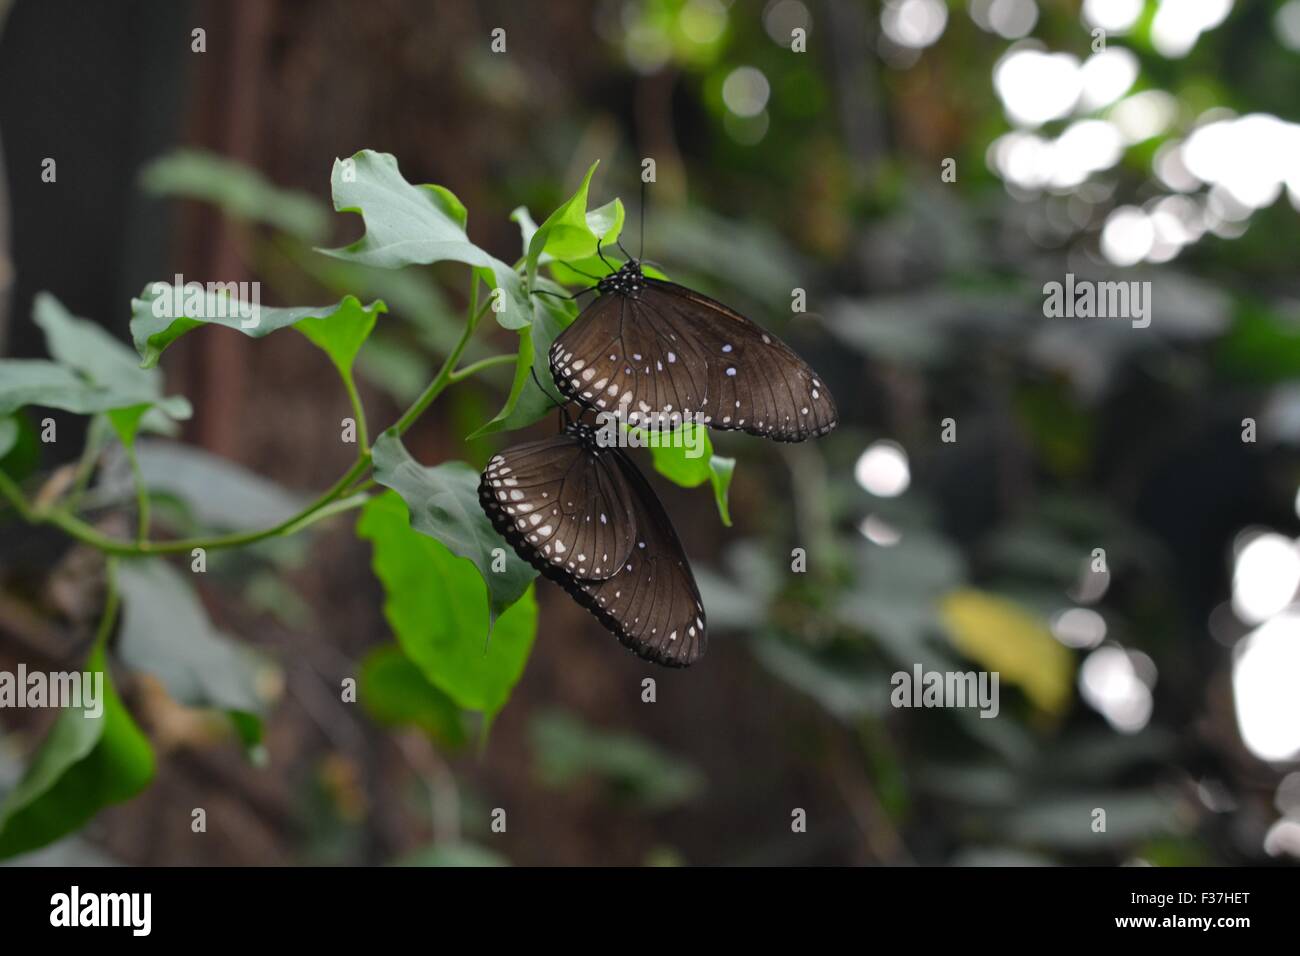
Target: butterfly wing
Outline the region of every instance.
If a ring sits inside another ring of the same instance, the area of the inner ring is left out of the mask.
[[[632,513],[628,519],[633,543],[618,572],[604,579],[579,578],[562,562],[556,562],[530,540],[530,528],[521,528],[516,515],[506,513],[507,503],[485,473],[480,484],[480,502],[493,524],[522,557],[549,578],[562,586],[578,603],[592,612],[622,643],[643,658],[666,666],[685,667],[699,659],[707,648],[706,619],[699,591],[675,530],[652,488],[625,455],[616,449],[604,449],[598,463],[615,471],[629,492]],[[573,438],[562,437],[506,450],[500,457],[496,474],[500,477],[503,462],[507,468],[518,453],[536,446],[566,442],[578,444]]]
[[[700,659],[707,648],[706,616],[698,587],[675,529],[652,488],[628,458],[621,451],[612,451],[632,493],[637,533],[634,547],[620,574],[600,581],[574,581],[570,593],[638,656],[665,666],[686,667]]]
[[[611,460],[609,452],[583,443],[565,434],[512,447],[490,459],[480,481],[480,500],[488,501],[526,545],[544,561],[581,580],[597,580],[617,574],[630,556],[635,530],[632,497],[621,470]]]
[[[651,414],[674,420],[700,413],[711,428],[742,431],[782,441],[800,441],[829,432],[837,423],[837,409],[829,391],[803,359],[778,338],[718,301],[676,284],[647,278],[635,296],[613,293],[599,296],[553,344],[549,358],[557,386],[570,398],[597,411],[624,410],[633,425]]]

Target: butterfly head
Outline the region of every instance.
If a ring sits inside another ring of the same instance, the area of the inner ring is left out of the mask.
[[[614,293],[619,295],[635,297],[645,286],[645,280],[639,260],[630,258],[617,271],[606,276],[599,281],[597,287],[601,295]]]
[[[596,427],[579,420],[572,420],[565,423],[563,430],[565,434],[571,436],[583,444],[593,447],[598,445]]]

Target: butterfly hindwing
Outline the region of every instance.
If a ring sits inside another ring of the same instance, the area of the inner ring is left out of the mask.
[[[561,568],[579,580],[597,580],[613,575],[625,564],[632,547],[633,519],[631,496],[621,471],[613,463],[605,450],[561,436],[513,447],[491,458],[480,484],[520,537],[549,564]]]
[[[578,603],[589,610],[626,646],[645,659],[668,666],[687,666],[702,657],[706,646],[705,614],[699,592],[677,534],[652,488],[628,458],[618,449],[595,449],[591,431],[566,434],[506,450],[491,460],[480,481],[480,502],[494,526],[526,561],[564,588]],[[505,481],[523,467],[526,474],[553,472],[574,466],[607,470],[613,482],[626,490],[630,512],[620,515],[629,543],[628,552],[615,572],[601,579],[577,577],[566,561],[556,562],[540,538],[533,542],[530,520],[519,525],[519,502],[499,497]]]
[[[650,485],[623,453],[615,450],[616,460],[632,490],[637,530],[635,544],[622,572],[602,581],[573,582],[584,597],[570,591],[627,646],[645,659],[668,666],[688,666],[703,656],[707,646],[706,616],[699,590],[673,525]]]

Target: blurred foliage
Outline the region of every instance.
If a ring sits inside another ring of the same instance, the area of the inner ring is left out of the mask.
[[[692,799],[702,790],[704,783],[698,771],[633,735],[594,730],[569,714],[545,713],[533,718],[532,738],[536,772],[542,783],[553,788],[569,787],[584,779],[594,780],[607,791],[610,800],[652,810],[667,809]]]

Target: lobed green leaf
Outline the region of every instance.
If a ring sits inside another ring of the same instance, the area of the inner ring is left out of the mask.
[[[410,455],[395,432],[387,431],[375,443],[372,454],[375,482],[397,492],[410,509],[411,525],[417,531],[435,538],[455,554],[472,562],[487,585],[491,616],[499,615],[519,599],[536,575],[536,571],[516,555],[497,533],[484,513],[478,499],[479,473],[463,462],[449,462],[433,467],[422,466]],[[505,570],[493,571],[494,562]]]
[[[303,496],[290,492],[277,484],[234,463],[196,447],[171,442],[141,440],[135,452],[145,486],[152,494],[172,496],[183,504],[200,527],[233,530],[271,526],[287,520],[301,511],[307,502]],[[95,491],[100,501],[111,503],[129,498],[133,492],[133,481],[129,466],[120,453],[114,457],[111,452]]]
[[[268,225],[308,243],[320,241],[328,232],[329,213],[321,201],[307,193],[276,186],[253,168],[210,152],[188,149],[180,149],[151,161],[141,172],[140,181],[145,191],[154,195],[193,199],[212,203],[234,218]]]
[[[619,237],[624,220],[624,211],[621,201],[616,199],[594,210],[587,210],[590,183],[600,161],[596,161],[589,168],[577,191],[551,214],[528,238],[528,249],[526,259],[526,272],[529,289],[537,288],[537,269],[544,256],[557,260],[580,260],[595,257],[599,244],[610,245]],[[521,229],[526,231],[532,219],[520,217]]]
[[[129,669],[155,674],[173,699],[189,707],[218,709],[256,721],[268,708],[273,696],[270,690],[279,684],[276,668],[269,661],[238,644],[215,628],[190,584],[171,565],[160,559],[121,560],[118,570],[118,584],[122,601],[122,623],[116,649],[119,657]]]
[[[667,435],[663,436],[659,445],[650,447],[655,470],[679,486],[690,488],[697,487],[707,482],[711,484],[720,517],[726,526],[731,526],[728,496],[736,462],[734,458],[720,456],[715,453],[706,427],[687,422],[681,428],[684,437],[669,440]],[[697,457],[690,457],[687,451],[702,441],[703,453]]]
[[[523,284],[517,271],[470,241],[466,232],[467,215],[464,206],[447,188],[431,185],[413,185],[402,176],[394,156],[365,149],[347,160],[336,160],[331,179],[335,210],[361,214],[366,230],[362,238],[346,247],[320,250],[327,255],[389,269],[451,261],[467,264],[494,290],[502,290],[501,310],[494,309],[497,320],[505,328],[516,329],[527,325],[531,311]]]
[[[379,299],[364,307],[353,295],[331,305],[281,308],[257,306],[256,315],[251,314],[253,305],[236,298],[223,288],[209,291],[195,282],[182,287],[155,281],[132,301],[131,332],[145,369],[156,366],[164,350],[184,333],[203,325],[216,325],[234,329],[256,339],[286,327],[296,327],[324,350],[337,365],[341,357],[346,357],[349,363],[372,328],[377,314],[388,311],[383,301]],[[339,326],[327,330],[324,325]],[[233,289],[236,283],[225,283]]]
[[[397,727],[412,726],[419,728],[440,745],[455,749],[465,743],[467,736],[462,711],[450,697],[427,679],[422,671],[397,646],[387,645],[374,648],[362,662],[359,685],[359,699],[371,717],[381,724]]]
[[[155,760],[149,741],[130,716],[114,688],[102,644],[97,644],[86,666],[87,673],[103,673],[103,714],[90,718],[82,708],[67,709],[59,716],[18,784],[0,804],[0,859],[34,850],[82,827],[105,806],[126,801],[144,789],[155,773]]]
[[[414,529],[414,517],[397,493],[389,492],[371,499],[364,509],[356,527],[359,535],[373,543],[372,568],[385,590],[384,613],[403,651],[433,685],[445,693],[461,708],[482,712],[489,722],[505,703],[523,671],[536,633],[537,607],[531,586],[492,624],[484,583],[471,563],[459,558],[435,538]]]

